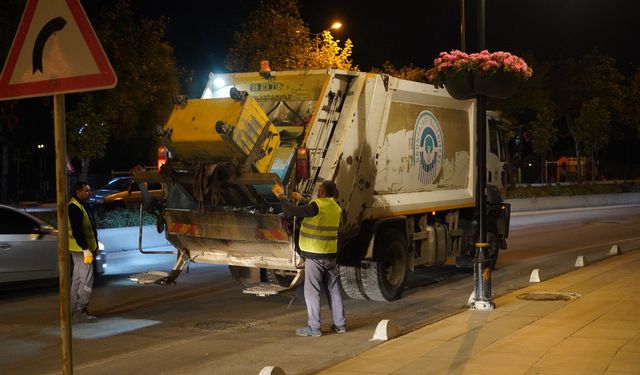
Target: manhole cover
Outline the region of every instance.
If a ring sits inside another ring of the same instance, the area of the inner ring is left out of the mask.
[[[562,292],[532,292],[523,294],[517,296],[518,299],[521,299],[535,301],[564,301],[576,299],[581,297],[581,295],[576,293]]]
[[[193,325],[194,328],[205,331],[213,332],[217,332],[234,330],[250,328],[256,325],[251,322],[244,321],[228,320],[219,320],[217,321],[210,321],[200,322]]]

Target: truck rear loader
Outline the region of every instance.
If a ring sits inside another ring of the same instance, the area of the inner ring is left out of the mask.
[[[487,221],[489,252],[493,266],[508,237],[510,206],[502,201],[507,175],[506,129],[497,114],[489,112],[486,124],[476,124],[476,100],[456,100],[435,86],[372,73],[335,70],[315,70],[229,74],[211,74],[201,99],[180,99],[165,126],[157,131],[167,151],[166,160],[158,172],[139,172],[133,177],[139,182],[162,182],[164,189],[162,201],[145,201],[158,218],[158,226],[177,250],[177,261],[172,271],[156,282],[172,283],[188,261],[229,265],[233,276],[249,286],[245,292],[261,295],[274,294],[295,286],[301,279],[303,261],[296,251],[296,234],[300,223],[294,218],[286,218],[271,188],[274,183],[281,183],[288,193],[295,191],[312,198],[323,180],[333,180],[338,188],[337,201],[344,211],[339,237],[338,261],[343,289],[349,297],[389,302],[400,297],[409,274],[414,268],[450,264],[471,268],[477,239],[475,176],[475,126],[487,126]]]

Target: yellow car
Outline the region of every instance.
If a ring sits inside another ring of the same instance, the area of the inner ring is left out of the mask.
[[[94,205],[100,205],[104,207],[124,207],[131,208],[139,206],[143,201],[143,196],[138,184],[130,177],[116,177],[107,184],[99,189],[94,191],[89,199],[89,204]],[[162,188],[160,183],[147,183],[147,187],[152,196],[157,199],[161,199]]]

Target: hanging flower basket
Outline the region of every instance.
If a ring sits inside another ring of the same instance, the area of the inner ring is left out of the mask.
[[[470,98],[476,95],[483,95],[491,97],[504,99],[509,97],[516,92],[520,84],[532,76],[532,70],[523,59],[509,53],[500,51],[491,53],[486,50],[477,53],[467,54],[458,50],[454,50],[449,53],[443,52],[434,61],[434,67],[427,71],[427,81],[440,88],[445,87],[451,96],[461,100]]]
[[[502,71],[496,72],[492,74],[480,70],[473,73],[473,86],[476,94],[483,95],[494,98],[505,99],[509,98],[516,92],[520,85],[522,79],[514,74]]]
[[[470,70],[460,70],[449,76],[444,82],[444,86],[449,94],[454,98],[460,100],[464,100],[472,98],[476,96],[473,87],[473,77]]]

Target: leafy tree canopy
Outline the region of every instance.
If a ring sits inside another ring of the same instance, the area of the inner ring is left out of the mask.
[[[164,122],[170,113],[173,95],[179,92],[178,76],[172,46],[164,39],[167,19],[140,19],[135,16],[131,8],[130,0],[122,0],[110,1],[103,0],[88,3],[87,12],[92,18],[93,26],[118,77],[118,83],[114,89],[78,94],[74,101],[69,101],[68,124],[69,156],[82,159],[85,166],[86,159],[93,159],[102,157],[110,134],[113,142],[109,145],[110,154],[118,154],[117,149],[127,150],[123,155],[129,156],[130,160],[124,162],[131,165],[152,158],[153,152],[153,142],[148,142],[142,146],[131,144],[140,138],[154,138],[153,131],[154,127]],[[82,128],[96,130],[77,133]]]
[[[352,52],[353,44],[350,40],[346,41],[343,47],[339,46],[339,41],[334,39],[330,32],[325,30],[320,34],[312,34],[306,24],[301,18],[297,0],[265,0],[260,2],[256,10],[251,13],[242,27],[234,36],[234,45],[229,51],[226,64],[227,69],[234,72],[257,71],[262,60],[269,60],[272,70],[318,69],[325,68],[356,69],[350,58]]]
[[[380,69],[374,68],[373,67],[372,72],[377,73],[387,74],[397,78],[419,82],[426,82],[426,74],[427,68],[420,67],[410,64],[407,66],[397,67],[389,61],[385,61],[382,65]]]

